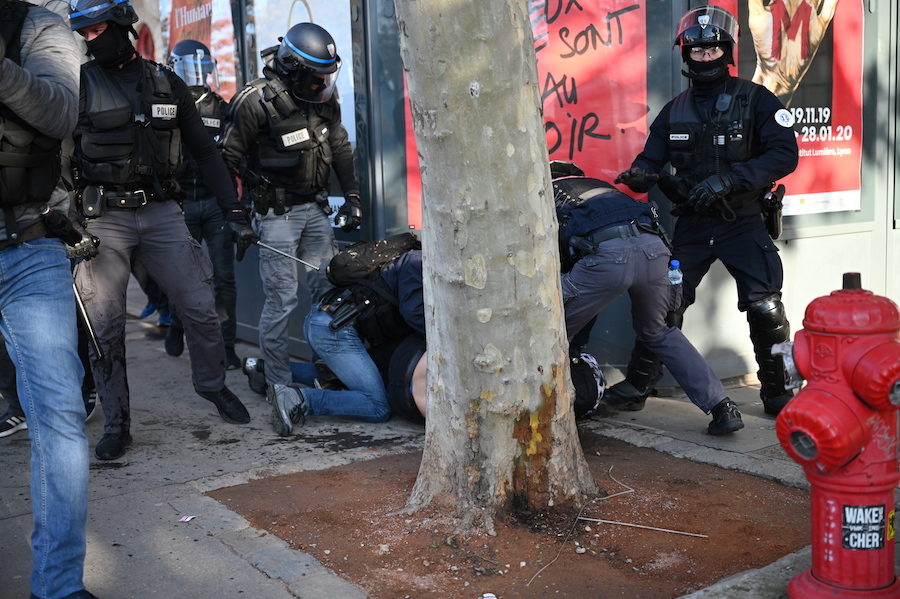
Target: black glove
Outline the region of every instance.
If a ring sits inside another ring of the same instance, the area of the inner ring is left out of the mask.
[[[82,228],[80,224],[73,222],[72,227],[81,234],[81,239],[73,246],[66,245],[67,257],[74,260],[77,259],[89,260],[98,255],[99,251],[100,239],[92,235]]]
[[[731,177],[727,174],[713,175],[708,177],[693,187],[689,193],[688,201],[693,210],[698,213],[708,212],[718,201],[724,200],[730,193],[733,187]]]
[[[240,262],[244,258],[247,248],[259,241],[259,237],[256,232],[252,229],[245,213],[241,210],[233,210],[229,213],[228,224],[232,234],[232,238],[236,245],[236,260]]]
[[[343,231],[348,232],[353,231],[359,227],[362,223],[362,211],[360,203],[360,197],[356,194],[346,195],[344,204],[340,207],[335,218],[335,224]]]
[[[636,193],[646,193],[659,179],[659,175],[654,173],[650,173],[640,168],[633,167],[619,174],[613,182],[617,184],[624,184]]]

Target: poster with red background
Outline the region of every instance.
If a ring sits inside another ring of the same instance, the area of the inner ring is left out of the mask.
[[[592,176],[612,181],[618,173],[627,168],[642,148],[647,133],[646,60],[646,3],[623,0],[528,0],[548,148],[551,159],[572,160]],[[421,228],[421,181],[408,101],[406,106],[407,205],[409,226]]]

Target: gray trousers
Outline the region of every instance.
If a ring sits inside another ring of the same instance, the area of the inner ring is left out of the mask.
[[[101,216],[88,222],[88,231],[101,239],[98,256],[75,267],[75,279],[104,355],[101,361],[91,349],[91,365],[105,417],[105,433],[118,433],[130,431],[129,392],[126,369],[125,327],[126,315],[126,291],[131,270],[131,258],[134,253],[151,276],[175,305],[186,330],[187,346],[191,360],[193,384],[196,391],[220,391],[225,385],[225,350],[212,287],[212,266],[201,246],[188,232],[180,207],[175,201],[151,202],[138,209],[107,209]]]
[[[667,273],[670,253],[660,238],[652,233],[611,239],[600,243],[596,252],[579,260],[572,269],[561,277],[567,332],[570,341],[595,315],[627,291],[631,301],[632,325],[637,337],[660,358],[694,404],[707,413],[727,395],[721,382],[704,359],[678,328],[668,326],[665,321],[666,313],[680,304],[680,286],[672,286],[668,281]]]

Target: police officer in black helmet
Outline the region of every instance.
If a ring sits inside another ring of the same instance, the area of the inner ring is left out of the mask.
[[[215,194],[206,182],[197,162],[186,147],[175,175],[182,191],[184,218],[191,235],[199,242],[206,241],[213,268],[213,280],[217,310],[222,317],[222,332],[225,344],[227,369],[240,368],[240,361],[235,352],[236,324],[236,291],[234,265],[234,244],[226,219]],[[187,85],[207,132],[213,140],[219,141],[229,105],[215,90],[218,86],[216,63],[207,46],[195,40],[185,39],[175,44],[167,63]],[[176,307],[171,324],[166,333],[165,348],[168,355],[179,356],[184,350],[184,328],[178,316]]]
[[[128,39],[138,18],[128,0],[76,0],[71,7],[70,27],[84,37],[92,61],[81,66],[80,116],[75,132],[74,166],[77,170],[77,195],[81,212],[88,220],[88,231],[103,240],[98,257],[75,267],[76,282],[97,333],[103,355],[91,354],[92,368],[105,416],[104,434],[94,450],[98,460],[112,460],[122,455],[131,442],[129,397],[125,355],[125,295],[134,254],[178,309],[186,330],[195,392],[215,405],[223,420],[241,425],[251,419],[241,401],[225,386],[225,350],[213,294],[209,259],[187,230],[179,204],[173,199],[177,194],[174,173],[179,162],[182,141],[188,148],[236,235],[246,240],[256,237],[236,200],[235,191],[219,152],[203,124],[187,86],[170,69],[139,57]]]
[[[720,259],[737,283],[738,309],[746,312],[761,385],[760,394],[766,413],[776,415],[793,395],[786,389],[782,358],[771,356],[771,346],[789,338],[789,327],[781,297],[784,270],[762,214],[767,210],[766,196],[776,181],[792,172],[797,167],[798,153],[791,114],[770,91],[752,82],[730,76],[727,65],[734,64],[733,47],[739,30],[735,18],[721,7],[705,6],[689,10],[679,21],[674,44],[679,47],[686,69],[681,72],[692,81],[690,87],[667,104],[653,122],[644,148],[629,168],[615,179],[637,192],[645,192],[657,182],[662,192],[674,203],[673,214],[679,216],[673,234],[674,256],[680,260],[684,279],[684,304],[670,318],[679,325],[684,309],[694,301],[697,287],[713,262]],[[640,410],[660,372],[658,359],[639,343],[632,354],[625,381],[612,387],[606,395],[610,404],[626,410]],[[674,168],[674,175],[662,173],[666,162]]]
[[[227,165],[240,175],[252,202],[256,229],[262,242],[322,268],[318,271],[306,269],[306,281],[314,304],[331,287],[324,275],[325,266],[335,252],[334,234],[328,220],[327,187],[331,170],[337,175],[345,200],[334,221],[345,231],[355,230],[362,222],[359,188],[352,148],[341,120],[335,85],[341,62],[332,37],[324,28],[312,23],[299,23],[288,30],[278,45],[261,51],[264,64],[263,77],[248,84],[233,100],[221,146]],[[299,274],[296,263],[268,250],[261,250],[259,254],[261,280],[266,297],[259,323],[260,342],[268,384],[290,384],[292,380],[288,359],[288,317],[298,303],[297,293]]]

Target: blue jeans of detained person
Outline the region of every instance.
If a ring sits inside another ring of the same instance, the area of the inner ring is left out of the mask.
[[[727,395],[721,382],[704,359],[678,328],[668,326],[665,321],[667,312],[680,304],[675,287],[669,283],[667,275],[670,253],[658,236],[646,233],[635,236],[624,236],[601,242],[594,253],[581,258],[570,271],[562,276],[562,286],[567,332],[570,341],[595,315],[627,291],[631,301],[632,323],[637,339],[653,351],[663,362],[694,404],[707,413]]]
[[[291,211],[279,216],[270,210],[266,215],[255,214],[254,224],[262,242],[284,252],[321,268],[317,271],[263,248],[259,252],[259,271],[265,297],[259,320],[259,337],[261,353],[264,359],[266,381],[270,384],[290,384],[292,379],[289,364],[289,342],[288,327],[290,315],[298,305],[298,292],[300,269],[306,269],[306,282],[313,304],[319,301],[330,286],[325,276],[325,267],[336,251],[334,234],[329,222],[321,208],[315,202],[292,206]]]
[[[389,419],[391,412],[382,377],[353,326],[349,325],[335,331],[329,327],[332,317],[315,304],[305,319],[304,330],[308,342],[313,350],[342,382],[348,388],[344,391],[310,388],[302,390],[309,406],[309,415],[327,415],[345,417],[371,422],[381,422]]]
[[[69,261],[63,243],[57,239],[40,238],[0,251],[0,328],[16,371],[18,397],[26,417],[31,443],[31,476],[30,487],[33,516],[32,548],[33,564],[30,581],[32,597],[57,598],[76,594],[84,590],[82,579],[86,544],[85,537],[89,461],[88,444],[84,431],[85,410],[81,390],[83,368],[77,353],[76,312]]]

